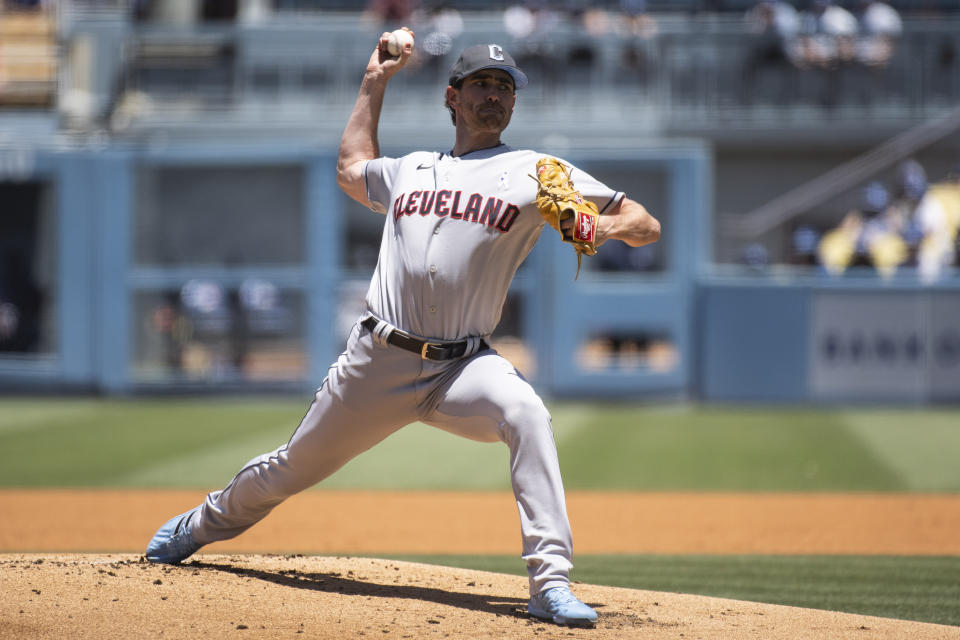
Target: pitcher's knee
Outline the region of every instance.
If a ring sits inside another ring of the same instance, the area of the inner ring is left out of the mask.
[[[308,488],[317,482],[309,469],[305,471],[302,464],[299,468],[294,466],[289,457],[286,447],[282,447],[275,451],[262,455],[248,463],[236,479],[243,482],[250,494],[257,494],[266,499],[278,498],[283,500]]]
[[[504,422],[503,429],[516,436],[524,437],[541,435],[552,437],[551,417],[548,411],[540,399],[536,396],[513,402],[504,412]]]

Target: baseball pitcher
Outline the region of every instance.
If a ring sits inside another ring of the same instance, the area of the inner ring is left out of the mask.
[[[641,205],[562,160],[508,146],[501,140],[527,77],[503,48],[493,43],[465,49],[451,71],[444,99],[456,132],[452,147],[442,151],[416,151],[399,158],[381,157],[376,133],[388,82],[409,60],[414,47],[411,37],[394,57],[387,51],[391,35],[384,32],[369,59],[354,108],[342,136],[338,161],[338,184],[350,196],[384,217],[381,250],[366,298],[367,309],[350,332],[345,349],[316,392],[311,407],[287,443],[249,462],[224,489],[210,493],[203,503],[165,523],[148,545],[149,561],[177,564],[208,543],[235,537],[266,516],[278,503],[328,477],[347,462],[409,423],[419,421],[474,440],[505,443],[509,450],[509,471],[520,517],[522,556],[529,574],[531,616],[569,625],[593,626],[598,614],[571,594],[572,540],[550,414],[530,384],[489,344],[514,274],[548,224],[580,254],[591,255],[611,238],[637,247],[659,239],[659,223]]]

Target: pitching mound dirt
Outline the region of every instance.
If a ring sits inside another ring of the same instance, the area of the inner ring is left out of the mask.
[[[385,560],[358,558],[203,554],[181,566],[153,565],[137,555],[33,555],[0,555],[0,638],[205,638],[449,638],[454,639],[511,638],[619,640],[625,638],[730,640],[753,639],[959,639],[960,628],[713,598],[576,584],[575,593],[598,610],[601,618],[594,629],[571,629],[531,619],[526,613],[527,581],[522,577]]]

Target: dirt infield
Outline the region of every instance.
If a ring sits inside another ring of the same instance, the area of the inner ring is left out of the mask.
[[[371,553],[518,553],[519,534],[513,497],[505,493],[371,492],[315,491],[296,496],[238,539],[209,546],[193,561],[179,567],[151,565],[140,554],[150,536],[165,519],[201,501],[202,492],[0,490],[0,634],[0,638],[449,638],[463,640],[478,638],[707,639],[741,640],[749,638],[960,639],[960,628],[737,601],[577,584],[576,592],[602,615],[595,629],[568,629],[531,620],[525,613],[527,580],[514,576],[330,554]],[[851,553],[960,555],[960,495],[659,494],[572,493],[567,497],[578,553]],[[225,555],[269,552],[289,555]]]
[[[516,638],[613,640],[636,639],[768,640],[875,639],[943,640],[960,638],[960,628],[712,598],[575,584],[579,597],[596,607],[601,616],[595,629],[570,629],[530,619],[525,612],[527,584],[523,577],[373,559],[287,556],[230,556],[209,554],[179,567],[153,565],[134,555],[0,556],[0,638],[68,639],[73,638],[204,638],[317,638],[324,639],[393,638],[512,639]]]
[[[835,554],[960,555],[960,494],[740,494],[571,492],[567,497],[577,553]],[[256,526],[235,540],[209,545],[208,552],[301,553],[319,554],[436,553],[519,554],[518,512],[511,494],[498,492],[309,491],[291,498]],[[0,490],[0,552],[141,552],[157,527],[167,519],[201,502],[206,494],[196,491]]]

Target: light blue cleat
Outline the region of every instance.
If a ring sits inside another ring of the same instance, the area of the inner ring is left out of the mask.
[[[184,560],[193,554],[204,545],[195,542],[190,532],[189,519],[201,507],[198,506],[173,518],[164,524],[156,533],[151,540],[146,551],[146,559],[156,563],[177,564]]]
[[[533,616],[563,625],[580,626],[593,626],[597,619],[597,612],[574,596],[568,587],[562,586],[549,589],[531,597],[528,607],[528,612]]]

